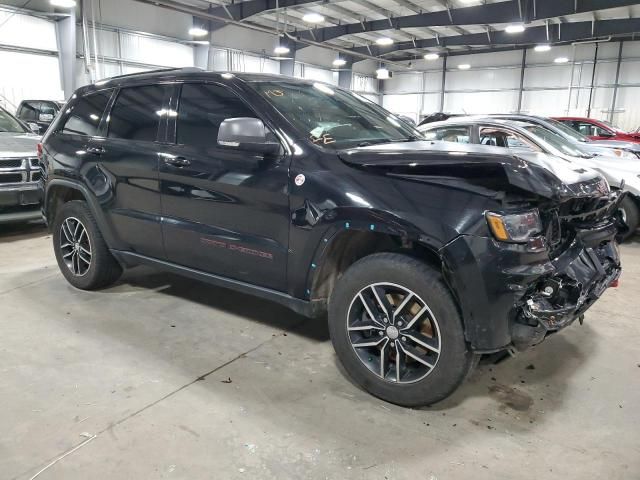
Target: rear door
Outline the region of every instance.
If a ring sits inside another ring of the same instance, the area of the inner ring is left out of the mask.
[[[160,154],[160,171],[162,195],[164,240],[168,259],[175,263],[219,275],[278,290],[285,290],[289,224],[290,220],[288,194],[288,157],[283,154],[268,158],[252,153],[220,147],[217,143],[217,134],[221,122],[227,118],[248,117],[260,117],[238,95],[225,86],[211,83],[186,83],[177,89],[181,91],[179,103],[170,109],[169,124],[169,138],[175,138],[175,144],[167,147]]]
[[[103,181],[107,184],[102,201],[106,213],[118,237],[130,251],[155,258],[165,258],[162,240],[158,163],[158,153],[161,149],[161,142],[164,138],[164,132],[160,133],[160,126],[173,89],[172,85],[157,84],[121,88],[117,93],[105,122],[103,136],[94,138],[87,151],[99,159],[99,169],[95,173],[96,181]]]

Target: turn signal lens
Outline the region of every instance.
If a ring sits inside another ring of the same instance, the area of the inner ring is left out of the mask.
[[[516,214],[503,215],[487,211],[486,216],[490,229],[497,240],[519,243],[527,242],[528,240],[542,231],[542,225],[539,214],[537,210]]]
[[[508,241],[509,237],[504,225],[502,219],[499,215],[488,213],[487,216],[487,220],[493,234],[498,240],[503,241]]]

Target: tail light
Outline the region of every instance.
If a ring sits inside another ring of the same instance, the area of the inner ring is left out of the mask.
[[[42,143],[38,143],[37,146],[37,156],[40,161],[42,160],[43,150],[43,148]]]

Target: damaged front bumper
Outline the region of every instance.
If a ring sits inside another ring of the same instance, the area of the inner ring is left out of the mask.
[[[520,302],[520,311],[511,328],[512,344],[517,350],[524,350],[542,341],[546,336],[567,326],[577,319],[582,319],[585,312],[604,292],[608,287],[617,282],[621,273],[619,250],[617,244],[613,239],[617,231],[615,225],[611,224],[600,230],[579,232],[572,246],[554,262],[555,273],[537,283],[532,289],[532,293],[523,297],[524,303]]]
[[[523,350],[540,342],[549,334],[567,326],[577,319],[619,278],[621,271],[618,248],[615,239],[617,231],[615,221],[611,220],[588,229],[578,229],[570,245],[554,259],[550,259],[548,252],[532,252],[524,245],[504,244],[490,238],[466,235],[457,238],[441,249],[444,275],[458,301],[465,325],[465,335],[472,349],[479,353],[488,353],[513,348]]]

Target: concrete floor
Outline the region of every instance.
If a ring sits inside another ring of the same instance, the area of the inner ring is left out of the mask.
[[[481,366],[455,396],[432,408],[410,410],[383,403],[352,385],[338,366],[323,322],[305,319],[273,304],[182,278],[141,269],[132,270],[112,289],[90,293],[72,289],[57,270],[49,236],[38,228],[0,228],[0,478],[13,479],[131,479],[270,479],[542,479],[640,479],[640,320],[640,238],[622,247],[624,271],[620,288],[609,290],[587,315],[585,326],[574,325],[535,349],[499,365]]]

